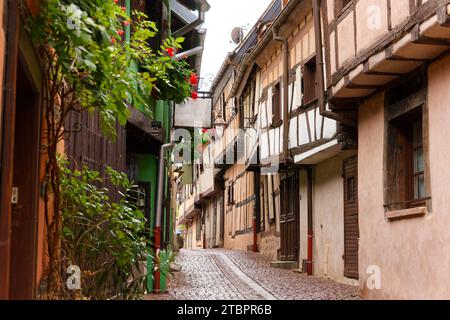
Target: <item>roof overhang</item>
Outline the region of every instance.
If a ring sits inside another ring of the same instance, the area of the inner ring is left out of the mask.
[[[339,101],[347,101],[347,105],[353,101],[363,100],[381,88],[387,85],[396,79],[405,75],[425,64],[438,58],[450,50],[450,5],[437,7],[432,10],[428,9],[433,6],[438,6],[439,2],[429,2],[429,5],[418,10],[416,16],[422,16],[425,8],[430,12],[429,16],[419,23],[415,17],[408,20],[410,25],[405,27],[406,32],[400,35],[392,33],[388,36],[392,38],[384,47],[374,43],[374,50],[369,50],[367,54],[349,64],[345,69],[335,73],[332,77],[332,83],[328,90],[331,105],[334,110],[340,112]],[[341,103],[344,109],[348,107]]]

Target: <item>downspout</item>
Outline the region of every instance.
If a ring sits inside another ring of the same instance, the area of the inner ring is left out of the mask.
[[[278,30],[274,29],[273,32],[273,40],[282,43],[283,51],[283,105],[283,151],[286,162],[290,160],[288,138],[289,140],[289,77],[289,47],[287,39],[283,38],[278,35]]]
[[[253,213],[253,252],[258,252],[258,248],[257,237],[258,229],[257,224],[260,223],[260,176],[259,172],[255,172],[254,174],[255,194],[255,203],[253,207],[254,208]]]
[[[311,167],[306,167],[307,177],[307,204],[308,210],[307,208],[308,232],[308,246],[307,255],[308,253],[307,262],[307,275],[313,275],[313,193],[312,195],[313,189],[313,173]]]
[[[15,108],[17,73],[17,63],[19,48],[19,3],[15,0],[8,0],[4,7],[4,11],[8,13],[4,15],[7,24],[5,57],[3,93],[2,120],[1,146],[0,183],[2,191],[0,195],[0,300],[5,300],[9,298],[10,250],[11,206],[12,180],[12,170],[14,150]]]
[[[357,126],[356,122],[341,115],[326,109],[325,96],[326,89],[325,89],[324,66],[325,65],[324,61],[322,45],[322,36],[321,13],[320,7],[321,5],[321,0],[313,0],[313,14],[314,18],[315,40],[316,62],[317,67],[318,71],[317,73],[318,99],[318,103],[320,115],[346,124],[355,127]]]
[[[158,254],[161,247],[161,231],[162,213],[163,205],[164,183],[164,173],[166,152],[174,147],[173,142],[162,145],[160,152],[158,179],[157,195],[156,210],[156,218],[154,230],[154,250],[155,254]],[[160,293],[160,272],[158,267],[158,271],[154,271],[154,293]]]

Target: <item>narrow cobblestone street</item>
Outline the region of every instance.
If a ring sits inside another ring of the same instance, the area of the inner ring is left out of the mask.
[[[146,299],[153,300],[352,300],[359,299],[356,287],[314,277],[309,277],[296,273],[291,270],[285,270],[270,268],[270,260],[259,254],[238,251],[224,250],[181,250],[175,262],[182,266],[182,270],[178,272],[170,279],[167,293],[160,295],[149,295]]]

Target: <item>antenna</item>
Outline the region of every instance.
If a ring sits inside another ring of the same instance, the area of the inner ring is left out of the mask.
[[[232,40],[235,44],[239,44],[242,41],[244,36],[244,32],[242,27],[236,27],[232,30],[231,34],[231,38]]]

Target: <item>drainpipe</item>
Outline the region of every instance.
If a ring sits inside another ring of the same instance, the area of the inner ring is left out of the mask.
[[[289,47],[287,39],[283,38],[278,35],[278,30],[274,29],[273,34],[273,40],[282,43],[283,51],[283,151],[286,162],[290,158],[289,153],[288,145],[289,133]]]
[[[312,195],[313,189],[313,176],[312,169],[313,168],[309,167],[306,169],[307,173],[307,204],[308,208],[307,212],[308,228],[308,242],[307,273],[309,276],[313,275],[313,193]]]
[[[257,172],[254,173],[255,197],[255,203],[253,207],[253,252],[258,252],[257,235],[257,224],[261,222],[257,220],[260,218],[260,174]]]
[[[200,46],[194,48],[180,53],[175,55],[174,59],[176,60],[180,60],[185,59],[191,56],[203,53],[204,49],[204,47]]]
[[[163,205],[164,183],[164,176],[165,160],[166,152],[174,147],[174,143],[163,144],[160,150],[159,169],[157,193],[156,214],[156,220],[154,230],[154,247],[155,255],[160,250],[161,246],[161,231],[162,213]],[[160,293],[160,270],[154,272],[154,293]]]
[[[318,101],[319,111],[321,115],[328,118],[333,119],[339,122],[355,127],[357,126],[356,122],[349,119],[341,115],[331,111],[326,110],[325,95],[325,90],[324,65],[324,61],[322,45],[322,36],[321,13],[320,7],[321,5],[321,0],[313,0],[313,14],[314,18],[315,40],[316,62],[318,73],[317,71]]]

